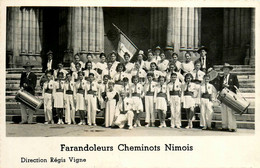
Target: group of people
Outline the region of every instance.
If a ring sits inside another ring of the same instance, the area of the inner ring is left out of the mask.
[[[218,77],[212,81],[209,72],[212,71],[212,63],[207,57],[207,48],[201,47],[198,51],[200,58],[195,61],[191,61],[191,52],[185,52],[185,62],[178,62],[178,54],[173,52],[170,59],[166,59],[165,54],[158,45],[153,52],[151,49],[147,51],[147,59],[142,49],[137,53],[137,59],[134,63],[130,62],[131,57],[129,53],[125,53],[123,62],[117,62],[117,53],[113,52],[108,55],[101,53],[99,57],[99,62],[94,63],[92,53],[87,54],[87,62],[83,63],[77,53],[74,57],[74,61],[71,62],[69,70],[64,70],[62,62],[58,63],[58,69],[53,70],[52,65],[52,52],[48,52],[48,61],[45,74],[46,80],[41,82],[44,101],[45,124],[54,124],[53,115],[53,108],[55,108],[58,118],[57,124],[73,124],[84,125],[86,124],[96,126],[96,117],[97,111],[104,112],[104,127],[110,127],[117,126],[120,128],[127,126],[128,129],[141,126],[140,120],[142,112],[145,112],[145,127],[154,127],[157,114],[160,122],[159,128],[166,127],[166,122],[167,106],[170,106],[170,127],[180,129],[182,125],[181,118],[181,109],[185,111],[188,124],[184,127],[187,129],[193,128],[193,122],[195,114],[195,109],[200,109],[200,126],[203,130],[208,129],[212,129],[211,124],[213,113],[213,101],[217,101],[216,97],[218,92],[225,87],[235,92],[235,86],[239,88],[237,76],[229,74],[233,67],[225,62],[223,69],[224,75]],[[222,130],[236,131],[236,122],[233,110],[222,104]],[[30,80],[23,82],[21,79],[21,87],[26,89]],[[75,113],[79,113],[80,123],[75,123]],[[32,66],[28,65],[24,67],[30,71]],[[65,121],[62,119],[65,111]],[[23,124],[27,120],[22,120]],[[87,113],[87,120],[85,117]]]

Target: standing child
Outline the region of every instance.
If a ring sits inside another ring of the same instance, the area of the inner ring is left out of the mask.
[[[67,79],[64,85],[65,108],[65,122],[68,124],[72,124],[70,123],[76,124],[75,119],[75,106],[74,104],[76,96],[75,87],[75,83],[72,79],[72,77],[71,73],[67,73],[66,75],[66,79]]]
[[[64,124],[63,119],[64,100],[64,81],[62,81],[63,77],[64,74],[61,72],[60,71],[57,75],[58,79],[55,84],[54,87],[54,107],[56,108],[56,112],[58,116],[58,123],[56,124]]]
[[[90,73],[89,76],[89,82],[87,82],[85,93],[85,97],[87,106],[88,120],[88,124],[90,127],[93,123],[93,126],[96,126],[96,121],[97,103],[97,97],[99,88],[99,84],[95,81],[95,77],[93,73]]]
[[[130,97],[132,98],[133,102],[134,121],[134,127],[138,126],[141,127],[140,120],[140,115],[142,111],[143,113],[143,106],[142,99],[141,99],[143,96],[143,86],[140,82],[139,84],[139,80],[138,76],[133,76],[132,79],[131,91],[131,95]]]
[[[116,74],[114,76],[113,80],[115,83],[115,91],[119,92],[119,91],[123,84],[123,78],[128,76],[126,72],[125,74],[125,71],[126,69],[124,64],[123,63],[119,63],[116,68]]]
[[[46,72],[47,80],[43,85],[43,90],[42,94],[44,98],[44,108],[45,120],[45,124],[50,124],[48,123],[54,124],[53,118],[52,111],[53,90],[55,82],[52,79],[52,75],[51,70],[47,71]]]
[[[166,118],[167,104],[167,89],[166,78],[163,76],[158,77],[159,83],[155,91],[154,98],[155,105],[155,109],[158,113],[160,122],[159,128],[166,127],[165,118]]]
[[[145,121],[147,124],[146,123],[145,127],[149,127],[151,123],[152,128],[153,127],[154,127],[155,118],[154,109],[154,95],[155,89],[157,85],[157,83],[153,81],[153,78],[154,74],[150,72],[150,73],[147,74],[147,81],[144,87],[145,103],[145,108],[146,114]]]
[[[72,71],[72,79],[75,83],[78,79],[78,72],[82,71],[81,70],[81,64],[80,63],[76,63],[75,65],[76,69],[75,71]]]
[[[122,92],[124,92],[125,96],[128,97],[130,96],[131,89],[130,88],[129,79],[126,77],[124,77],[123,80],[123,85],[120,90],[119,93]]]
[[[191,82],[193,78],[192,74],[191,73],[187,73],[185,76],[185,82],[187,82],[182,85],[182,94],[181,101],[183,104],[183,108],[185,109],[188,122],[188,126],[185,128],[188,129],[193,127],[192,120],[192,119],[194,115],[195,99],[193,98],[197,96],[196,87],[196,85],[195,84]]]
[[[100,106],[100,108],[103,112],[103,113],[105,112],[105,108],[106,104],[103,98],[103,95],[107,92],[108,88],[108,75],[105,75],[103,78],[103,83],[100,84],[98,98]]]
[[[201,126],[203,130],[210,129],[212,129],[211,124],[213,113],[213,103],[212,103],[214,92],[215,94],[215,89],[213,85],[209,83],[210,77],[207,73],[204,77],[204,84],[203,82],[200,88],[201,105],[200,118],[200,126]]]
[[[105,121],[105,127],[109,127],[112,126],[114,120],[115,114],[115,110],[116,104],[119,99],[119,95],[118,94],[114,89],[114,84],[111,80],[109,83],[108,81],[108,89],[104,95],[103,93],[103,99],[105,100],[106,104]]]
[[[167,91],[167,96],[170,103],[171,115],[171,128],[176,128],[180,129],[181,125],[181,102],[180,98],[181,94],[181,84],[177,78],[177,74],[173,72],[171,75],[171,79],[169,83],[168,82]]]
[[[139,63],[140,62],[136,62],[134,65],[134,67],[131,72],[131,75],[134,76],[138,76],[140,83],[144,84],[145,79],[146,75],[146,73],[141,67]]]
[[[77,125],[85,125],[85,119],[86,103],[84,98],[85,96],[85,91],[87,83],[87,81],[83,79],[84,77],[84,76],[83,72],[79,71],[81,72],[78,72],[78,80],[75,85],[76,97],[76,111],[79,112],[80,118],[80,123]]]

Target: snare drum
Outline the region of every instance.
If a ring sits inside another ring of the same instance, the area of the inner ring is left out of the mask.
[[[25,105],[33,110],[36,110],[40,108],[43,102],[41,102],[43,101],[36,98],[36,97],[24,90],[19,90],[17,93],[17,95],[15,97],[16,100],[21,103]]]
[[[248,108],[250,104],[245,98],[238,94],[236,94],[228,89],[229,88],[223,88],[218,97],[218,101],[219,100],[226,105],[235,111],[239,114],[242,115]]]

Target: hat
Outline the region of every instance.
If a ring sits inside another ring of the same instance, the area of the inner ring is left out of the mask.
[[[158,46],[154,49],[156,50],[160,50],[161,52],[161,50],[160,46]]]
[[[221,68],[222,72],[224,68],[229,68],[231,70],[234,68],[228,63],[224,63],[223,67]]]
[[[47,52],[47,55],[52,54],[54,53],[50,50]]]
[[[33,68],[34,66],[35,65],[31,65],[30,62],[28,62],[23,66],[24,68],[29,67]]]
[[[201,50],[203,50],[208,51],[208,50],[205,46],[201,46],[197,51],[199,54]]]
[[[173,50],[175,49],[171,46],[167,46],[166,45],[165,50]]]
[[[140,55],[144,56],[144,51],[142,50],[141,49],[138,53],[138,55]]]

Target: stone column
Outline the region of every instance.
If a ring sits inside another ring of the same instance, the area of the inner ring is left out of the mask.
[[[67,30],[68,34],[67,39],[68,37],[67,51],[66,49],[67,54],[64,59],[64,62],[71,62],[73,59],[73,55],[77,54],[78,52],[81,56],[81,60],[86,61],[86,53],[90,52],[94,54],[97,58],[99,53],[104,51],[104,28],[103,9],[100,7],[70,7],[68,10]]]
[[[189,8],[185,7],[181,8],[168,8],[168,14],[167,35],[167,45],[172,46],[174,46],[174,51],[180,55],[180,60],[183,60],[184,54],[186,51],[190,51],[195,55],[193,56],[197,56],[194,51],[198,49],[200,41],[200,19],[201,17],[200,13],[201,9],[199,8]]]
[[[41,66],[41,58],[39,53],[41,50],[40,35],[42,30],[38,24],[38,17],[35,10],[38,8],[27,8],[13,7],[9,7],[7,11],[8,14],[7,19],[7,54],[9,62],[8,67],[19,67],[23,66],[25,62],[29,61],[36,66]],[[36,45],[39,44],[40,46]],[[38,49],[38,54],[37,52]]]
[[[251,9],[251,33],[250,48],[250,59],[249,64],[251,65],[255,65],[255,9],[253,9],[255,8]]]

